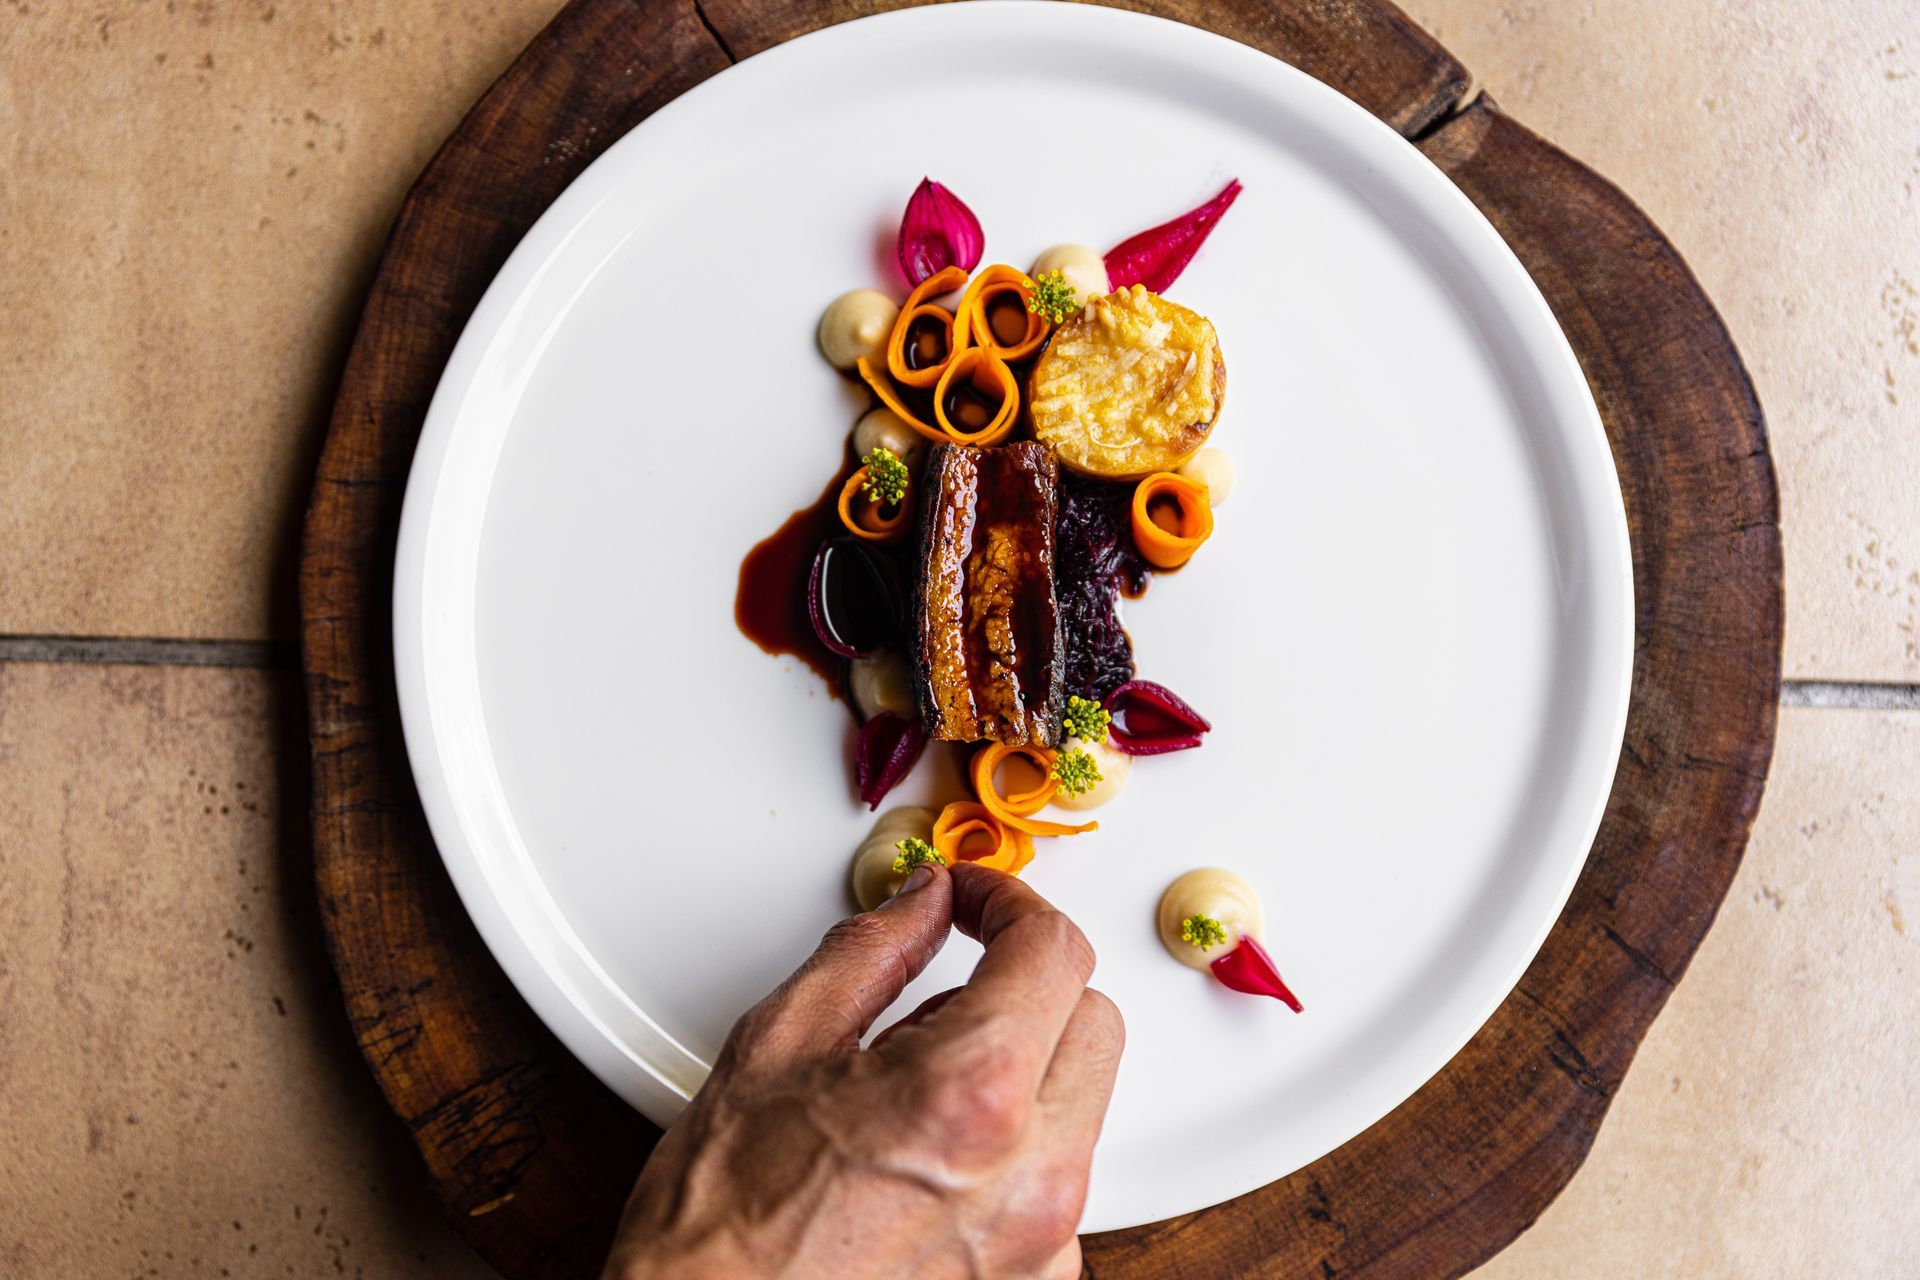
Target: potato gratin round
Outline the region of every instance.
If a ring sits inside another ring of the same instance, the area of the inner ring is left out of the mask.
[[[1058,327],[1031,374],[1030,411],[1035,439],[1053,448],[1063,464],[1076,471],[1105,479],[1136,479],[1154,472],[1174,470],[1201,447],[1220,413],[1227,375],[1214,327],[1208,319],[1137,285],[1088,301],[1082,311]]]

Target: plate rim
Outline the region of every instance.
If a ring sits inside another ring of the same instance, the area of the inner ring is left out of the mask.
[[[1572,860],[1524,954],[1468,1027],[1389,1107],[1288,1171],[1267,1175],[1225,1196],[1210,1194],[1155,1218],[1214,1205],[1277,1181],[1355,1137],[1403,1104],[1448,1063],[1510,995],[1556,922],[1589,855],[1611,792],[1632,686],[1634,591],[1629,533],[1617,470],[1597,406],[1566,335],[1531,277],[1495,228],[1443,172],[1395,131],[1331,87],[1277,58],[1210,31],[1150,15],[1096,6],[1060,5],[1043,0],[992,0],[983,4],[913,8],[876,14],[808,33],[737,63],[659,108],[578,175],[523,236],[471,313],[435,389],[410,468],[395,551],[393,605],[394,674],[408,759],[436,848],[484,942],[541,1021],[610,1089],[651,1118],[677,1110],[689,1093],[685,1082],[623,1049],[608,1029],[577,1004],[531,948],[514,918],[475,863],[435,733],[422,618],[429,529],[448,448],[488,340],[498,331],[502,313],[565,240],[565,231],[615,179],[612,155],[719,92],[743,88],[741,71],[783,66],[858,28],[960,25],[1036,21],[1137,29],[1146,40],[1156,31],[1197,48],[1211,44],[1221,57],[1256,60],[1292,92],[1329,104],[1359,134],[1386,138],[1402,147],[1411,169],[1430,171],[1436,196],[1475,229],[1508,279],[1487,282],[1502,294],[1501,310],[1526,304],[1545,322],[1537,333],[1577,382],[1579,429],[1598,441],[1611,491],[1604,529],[1583,528],[1596,546],[1611,544],[1613,562],[1625,571],[1615,582],[1618,629],[1610,650],[1620,671],[1606,729],[1594,734],[1612,745],[1585,822],[1583,852]],[[1123,1216],[1082,1228],[1104,1230],[1146,1220]],[[1556,418],[1565,420],[1567,407],[1556,398]]]

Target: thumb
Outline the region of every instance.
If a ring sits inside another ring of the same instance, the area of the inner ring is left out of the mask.
[[[853,916],[832,927],[810,958],[777,990],[739,1021],[726,1047],[737,1068],[750,1060],[754,1069],[776,1069],[801,1061],[856,1049],[867,1029],[939,952],[949,934],[952,918],[952,882],[945,867],[925,863],[911,875],[899,893],[876,910]]]

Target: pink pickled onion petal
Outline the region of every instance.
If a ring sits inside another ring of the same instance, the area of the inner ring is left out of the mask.
[[[916,286],[948,266],[957,265],[970,273],[978,264],[984,251],[984,235],[977,217],[957,196],[940,184],[925,177],[908,202],[899,231],[897,253],[900,266],[910,286]]]
[[[1105,699],[1104,706],[1112,716],[1109,734],[1112,745],[1123,753],[1136,756],[1159,754],[1201,746],[1202,735],[1212,727],[1205,717],[1165,686],[1147,680],[1133,680],[1119,686]]]
[[[1111,285],[1116,291],[1138,282],[1155,293],[1164,293],[1179,276],[1243,188],[1236,178],[1211,200],[1174,219],[1129,238],[1106,253],[1105,262]]]
[[[1256,939],[1250,936],[1244,936],[1236,947],[1211,962],[1210,969],[1221,983],[1236,991],[1249,994],[1270,996],[1280,1000],[1297,1013],[1303,1011],[1303,1006],[1282,980],[1270,956]]]
[[[860,727],[855,742],[855,776],[860,797],[873,811],[889,791],[907,776],[922,753],[927,740],[925,729],[918,719],[911,720],[891,712],[881,712]]]

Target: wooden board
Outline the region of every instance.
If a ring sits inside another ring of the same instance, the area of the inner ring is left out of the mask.
[[[1732,878],[1763,788],[1773,740],[1783,609],[1776,491],[1761,412],[1725,329],[1672,247],[1622,194],[1481,99],[1463,110],[1466,70],[1382,0],[1152,0],[1130,6],[1212,27],[1319,75],[1407,134],[1488,214],[1538,281],[1582,359],[1614,446],[1632,531],[1637,605],[1633,700],[1617,780],[1593,854],[1560,921],[1514,993],[1461,1054],[1403,1107],[1310,1168],[1225,1206],[1085,1242],[1089,1270],[1096,1277],[1450,1276],[1473,1268],[1530,1223],[1579,1165],[1638,1043],[1702,938]],[[593,1274],[630,1181],[657,1135],[577,1065],[521,1003],[480,942],[441,869],[412,788],[394,705],[389,634],[391,567],[402,488],[430,395],[467,315],[521,234],[582,167],[655,108],[749,52],[888,4],[786,0],[709,0],[700,8],[626,0],[574,0],[479,103],[421,177],[398,217],[342,381],[309,512],[299,581],[314,763],[314,857],[324,920],[351,1021],[371,1068],[416,1141],[449,1214],[481,1253],[512,1279]]]

